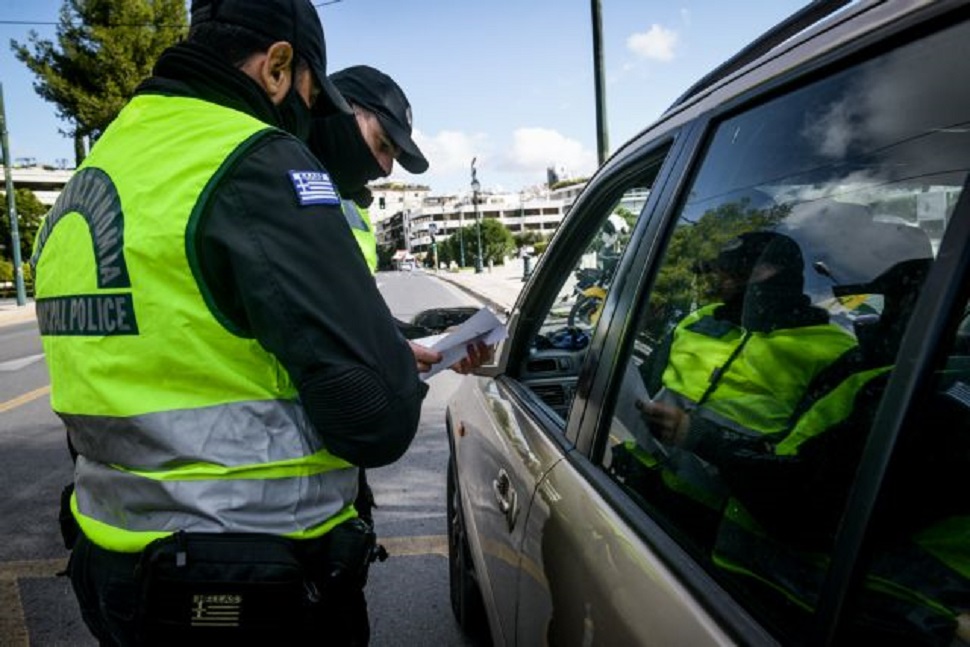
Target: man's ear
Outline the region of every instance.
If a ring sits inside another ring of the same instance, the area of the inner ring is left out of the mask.
[[[293,82],[293,69],[294,53],[291,43],[284,41],[274,42],[262,55],[254,56],[242,69],[261,85],[275,105],[279,104],[287,94]]]

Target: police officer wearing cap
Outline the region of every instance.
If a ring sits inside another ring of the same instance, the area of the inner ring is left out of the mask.
[[[349,225],[372,272],[376,272],[378,263],[377,241],[368,211],[372,196],[367,186],[370,181],[390,175],[396,160],[406,170],[415,174],[424,173],[430,165],[412,138],[412,108],[403,90],[390,76],[375,68],[365,65],[357,65],[332,73],[329,78],[351,107],[352,113],[315,113],[309,141],[311,151],[322,161],[343,198],[342,209]],[[468,355],[452,368],[458,373],[466,373],[486,361],[491,351],[481,343],[468,348]],[[373,495],[362,468],[356,508],[360,516],[372,522]],[[410,326],[400,321],[398,326],[407,334]]]
[[[388,75],[370,66],[358,65],[331,74],[329,79],[350,105],[353,113],[319,115],[314,121],[309,142],[311,150],[321,159],[345,200],[344,211],[371,269],[376,271],[377,261],[376,240],[367,210],[373,199],[366,183],[390,175],[394,162],[398,161],[405,170],[417,174],[425,172],[430,165],[412,138],[412,109],[401,87]]]
[[[69,571],[84,620],[101,644],[288,642],[306,638],[348,645],[367,643],[367,620],[362,593],[368,547],[353,523],[358,467],[390,464],[404,453],[416,431],[425,387],[415,369],[441,358],[411,349],[394,324],[341,213],[339,194],[306,143],[313,109],[332,114],[352,111],[326,76],[323,29],[309,0],[194,0],[189,38],[161,54],[153,73],[96,144],[45,219],[34,251],[38,320],[52,381],[51,401],[78,453],[71,510],[82,532],[74,548]],[[321,281],[321,262],[332,268]]]

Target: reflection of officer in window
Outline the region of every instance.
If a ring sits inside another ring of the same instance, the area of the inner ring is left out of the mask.
[[[760,230],[743,234],[729,241],[710,265],[701,269],[713,275],[717,302],[698,309],[678,323],[645,371],[644,378],[652,400],[642,400],[637,404],[652,433],[669,448],[623,446],[617,450],[618,468],[632,473],[625,481],[678,517],[677,523],[697,539],[712,536],[728,493],[715,467],[672,445],[684,445],[687,450],[708,435],[758,439],[783,431],[812,378],[855,343],[850,334],[829,323],[827,311],[813,306],[803,291],[803,260],[798,244],[788,236]]]
[[[783,234],[765,231],[744,233],[726,244],[712,265],[722,302],[703,307],[682,320],[673,331],[661,378],[662,392],[655,400],[642,403],[642,412],[656,435],[667,444],[682,444],[691,435],[697,436],[713,428],[726,427],[742,433],[771,434],[782,430],[812,377],[855,343],[851,336],[829,322],[827,311],[814,306],[803,292],[803,257],[796,242]],[[648,384],[648,390],[655,393],[657,384]]]
[[[878,319],[856,323],[859,345],[845,353],[814,380],[796,410],[789,429],[765,442],[761,439],[708,435],[692,447],[701,458],[715,463],[732,493],[719,527],[712,557],[716,565],[749,582],[768,583],[775,601],[809,612],[815,609],[829,564],[829,553],[864,446],[918,294],[932,261],[927,257],[899,262],[867,284],[837,286],[836,297],[858,294],[882,295],[884,305]],[[872,523],[873,556],[847,630],[855,643],[865,639],[882,644],[949,645],[955,635],[970,636],[970,552],[964,539],[970,528],[970,509],[960,494],[970,448],[965,437],[970,406],[948,386],[941,386],[929,405],[922,407],[914,428],[902,437],[910,446],[900,449],[884,483],[882,510]]]

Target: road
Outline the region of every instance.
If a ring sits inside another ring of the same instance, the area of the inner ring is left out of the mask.
[[[71,479],[72,467],[60,422],[50,410],[48,377],[34,323],[0,326],[0,515],[0,530],[0,645],[7,647],[88,647],[96,644],[81,621],[68,581],[56,575],[66,564],[67,552],[60,542],[57,521],[59,492]],[[462,378],[448,370],[433,378],[424,404],[420,428],[409,452],[396,464],[369,472],[378,505],[374,517],[382,541],[392,557],[372,567],[368,591],[373,647],[407,644],[463,647],[467,645],[454,623],[449,606],[445,522],[445,467],[448,453],[443,423],[445,403]],[[378,273],[377,282],[395,316],[406,320],[425,308],[476,304],[467,294],[417,271]]]

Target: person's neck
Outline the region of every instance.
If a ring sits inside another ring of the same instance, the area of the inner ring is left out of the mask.
[[[150,92],[181,93],[243,112],[274,126],[281,126],[280,115],[276,107],[258,83],[242,71],[225,61],[208,48],[192,42],[183,42],[168,48],[160,57],[153,70],[153,76],[137,88],[139,93]]]

